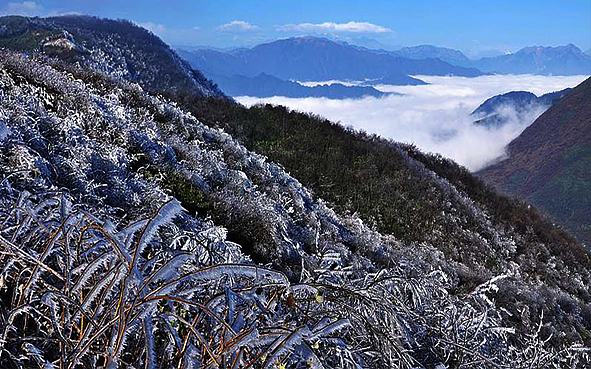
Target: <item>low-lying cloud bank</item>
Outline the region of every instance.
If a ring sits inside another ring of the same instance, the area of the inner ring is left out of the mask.
[[[505,148],[508,143],[517,136],[545,110],[539,106],[533,106],[524,114],[517,115],[506,107],[501,108],[501,113],[509,117],[508,123],[502,127],[491,129],[473,124],[475,118],[469,114],[488,98],[499,94],[518,90],[529,91],[537,95],[576,86],[589,76],[580,76],[494,75],[474,78],[450,77],[416,76],[431,84],[423,86],[375,86],[381,91],[402,93],[404,96],[389,96],[382,98],[369,97],[356,100],[332,100],[324,98],[306,98],[298,99],[282,97],[275,97],[262,99],[244,96],[235,99],[246,106],[264,102],[283,105],[296,110],[315,113],[334,121],[402,142],[413,143],[424,151],[439,153],[456,161],[473,171],[481,169],[488,164],[506,155]]]

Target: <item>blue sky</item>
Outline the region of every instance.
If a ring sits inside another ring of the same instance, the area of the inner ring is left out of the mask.
[[[432,44],[459,49],[473,56],[486,54],[488,50],[511,51],[530,45],[556,45],[573,43],[584,50],[591,48],[591,0],[508,0],[494,1],[462,0],[432,1],[422,0],[371,0],[359,1],[337,0],[300,0],[296,1],[268,0],[171,0],[167,1],[145,0],[141,1],[121,0],[58,0],[14,1],[0,0],[0,14],[50,15],[73,12],[112,18],[126,18],[140,23],[173,45],[210,45],[218,47],[247,46],[274,39],[307,34],[322,35],[355,43],[388,47]]]

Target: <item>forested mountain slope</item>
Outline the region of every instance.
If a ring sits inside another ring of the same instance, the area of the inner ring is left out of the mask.
[[[293,112],[281,106],[263,105],[248,108],[219,101],[204,101],[200,99],[181,98],[182,103],[208,125],[221,127],[253,150],[267,155],[270,159],[281,164],[308,187],[343,213],[356,214],[378,231],[392,235],[406,243],[428,243],[443,251],[447,258],[470,265],[468,281],[479,275],[505,271],[511,261],[527,264],[531,278],[537,279],[539,272],[546,273],[545,258],[538,258],[541,254],[569,259],[573,254],[562,250],[577,250],[578,260],[564,260],[568,264],[587,260],[587,255],[572,237],[552,226],[550,221],[526,204],[500,195],[462,167],[443,157],[423,154],[414,147],[389,141],[376,136],[350,130],[340,125],[309,114]],[[544,277],[550,284],[555,277]]]
[[[555,221],[570,231],[588,246],[591,246],[591,181],[588,168],[591,161],[591,79],[587,79],[544,113],[519,136],[508,145],[509,158],[478,173],[486,180],[506,192],[527,200],[552,216]]]
[[[215,96],[224,98],[224,94],[198,71],[194,70],[167,45],[157,37],[145,29],[125,20],[111,20],[85,16],[72,15],[46,18],[30,18],[18,16],[0,17],[0,48],[6,48],[23,52],[38,52],[70,62],[76,62],[88,67],[138,83],[150,91],[180,90],[189,91],[204,96]]]

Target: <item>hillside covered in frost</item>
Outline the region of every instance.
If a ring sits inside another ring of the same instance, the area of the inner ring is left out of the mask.
[[[41,52],[45,55],[61,59],[70,63],[75,63],[140,84],[144,89],[154,92],[170,92],[189,91],[203,97],[210,96],[225,98],[224,94],[198,71],[194,70],[167,45],[149,31],[129,21],[123,20],[110,20],[87,16],[72,15],[46,18],[14,16],[0,17],[0,47],[27,53]]]
[[[368,368],[401,367],[585,367],[591,329],[590,263],[587,251],[528,206],[499,195],[462,168],[441,157],[425,155],[411,147],[355,132],[316,117],[273,106],[242,107],[225,99],[206,99],[196,91],[168,93],[177,103],[148,93],[139,85],[66,60],[1,51],[0,64],[0,366],[10,368],[37,367],[285,367]]]

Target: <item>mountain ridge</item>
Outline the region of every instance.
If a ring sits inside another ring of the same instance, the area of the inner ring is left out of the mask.
[[[69,15],[65,16],[42,18],[31,18],[19,16],[0,17],[0,46],[29,53],[36,52],[71,62],[79,62],[89,67],[139,83],[147,90],[160,91],[170,88],[189,89],[205,96],[213,96],[225,98],[224,94],[198,71],[193,69],[167,45],[151,32],[129,21],[123,20],[112,20],[80,15]],[[126,42],[131,39],[136,42]]]
[[[226,94],[234,97],[241,96],[249,96],[263,98],[278,96],[283,96],[293,98],[303,98],[310,97],[336,99],[357,99],[369,96],[379,98],[393,94],[380,91],[372,87],[366,86],[348,86],[338,83],[319,85],[311,87],[305,86],[293,81],[285,81],[265,73],[262,73],[254,77],[248,77],[241,75],[234,75],[230,77],[218,75],[208,75]]]
[[[567,88],[562,90],[544,94],[539,97],[532,93],[527,91],[514,91],[494,96],[488,99],[473,111],[470,115],[479,118],[473,123],[490,128],[498,128],[503,126],[509,122],[515,115],[521,121],[529,114],[533,111],[541,111],[540,114],[551,106],[560,101],[573,88]]]
[[[567,228],[589,247],[591,243],[591,232],[584,227],[590,221],[591,217],[588,213],[589,183],[585,178],[585,172],[581,167],[589,158],[588,148],[591,143],[591,128],[588,102],[591,96],[591,79],[587,79],[544,113],[518,137],[508,145],[509,158],[480,172],[479,175],[504,191],[528,200],[550,214],[556,222]]]
[[[514,53],[495,57],[483,58],[476,61],[473,65],[484,71],[495,73],[512,74],[521,74],[526,73],[546,75],[591,75],[591,56],[584,54],[579,48],[572,44],[568,44],[561,46],[553,47],[545,46],[531,46],[523,48]]]
[[[257,45],[251,48],[241,48],[230,51],[224,51],[203,49],[191,51],[178,50],[180,54],[196,68],[212,74],[230,76],[236,74],[243,74],[250,77],[263,73],[267,73],[281,79],[308,81],[380,79],[392,75],[394,83],[402,85],[408,83],[403,79],[404,75],[444,75],[477,76],[476,69],[485,73],[556,75],[591,75],[591,57],[572,44],[554,47],[544,46],[527,46],[513,53],[490,57],[485,57],[475,60],[470,59],[458,50],[430,45],[422,45],[406,47],[395,51],[376,50],[313,36],[304,36],[277,40]],[[324,59],[325,65],[317,65],[313,58],[297,62],[310,67],[309,70],[290,65],[306,47],[320,59],[328,57],[332,53],[341,53],[340,58],[347,60],[354,60],[356,65],[371,64],[380,72],[376,74],[367,68],[360,68],[348,70],[331,59]],[[278,58],[276,62],[287,68],[288,72],[272,64],[258,68],[253,66],[264,65],[267,61],[258,54],[271,55],[271,59]],[[281,55],[290,49],[290,43],[292,48],[300,48],[297,54]],[[350,53],[345,53],[338,48],[349,49]],[[383,69],[390,64],[394,69]],[[460,69],[449,68],[453,66]]]
[[[211,50],[188,52],[179,51],[181,55],[187,59],[192,66],[207,73],[225,75],[242,74],[251,77],[263,72],[281,79],[305,81],[348,80],[378,79],[390,75],[446,75],[477,76],[482,74],[479,70],[453,66],[438,59],[421,60],[404,58],[385,52],[380,52],[338,43],[325,38],[305,37],[283,39],[258,45],[252,48],[240,49],[225,53]]]
[[[417,59],[437,58],[450,64],[460,66],[471,66],[472,63],[470,59],[459,50],[431,45],[418,45],[403,48],[392,52],[393,54],[408,58]]]
[[[505,74],[530,74],[553,75],[591,75],[591,54],[582,52],[574,43],[560,46],[526,46],[515,52],[501,55],[476,59],[469,59],[460,51],[452,49],[430,45],[423,45],[407,47],[392,53],[413,58],[438,58],[454,65],[477,68],[485,72]]]

